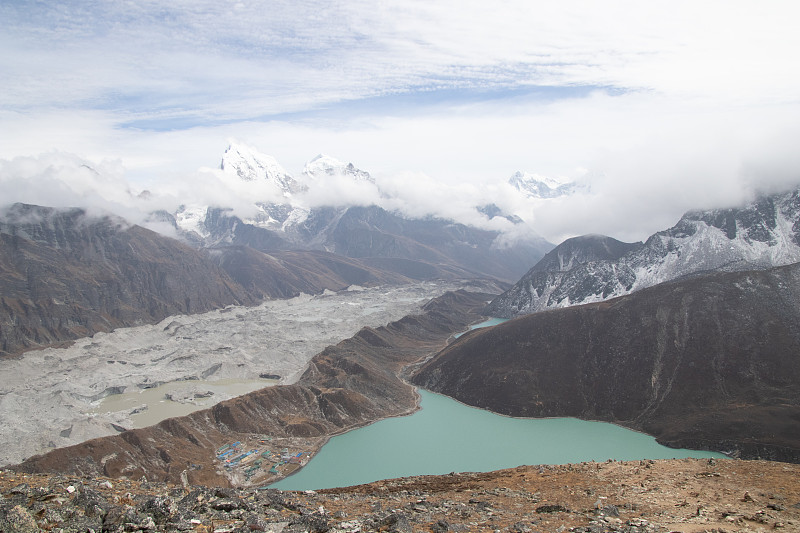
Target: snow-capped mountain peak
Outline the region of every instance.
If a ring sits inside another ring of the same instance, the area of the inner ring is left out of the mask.
[[[231,143],[223,155],[220,167],[223,171],[236,175],[244,181],[256,181],[265,180],[274,184],[283,192],[286,197],[299,190],[299,186],[295,179],[271,156],[259,152],[253,148],[240,143]]]
[[[509,178],[508,183],[529,198],[555,198],[561,196],[572,194],[578,186],[575,182],[565,182],[555,178],[533,174],[526,172],[518,171]]]
[[[318,179],[327,176],[332,176],[337,175],[350,177],[356,181],[366,181],[374,184],[374,180],[368,172],[358,169],[351,163],[345,163],[325,154],[319,154],[305,164],[303,174],[313,179]]]
[[[569,239],[550,252],[511,289],[494,300],[486,311],[493,316],[507,317],[540,311],[551,308],[601,301],[672,280],[711,271],[731,271],[758,270],[800,262],[800,189],[784,193],[762,197],[743,207],[690,212],[686,214],[671,228],[655,233],[644,243],[620,243],[609,238],[596,236]]]
[[[205,221],[207,210],[207,206],[191,206],[181,205],[174,214],[176,226],[182,230],[190,234],[194,233],[203,238],[207,237],[209,233],[205,225]]]

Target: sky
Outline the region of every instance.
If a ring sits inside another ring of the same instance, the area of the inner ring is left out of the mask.
[[[588,185],[574,197],[522,206],[524,218],[551,243],[578,234],[601,233],[632,242],[674,224],[685,210],[735,205],[759,191],[777,190],[800,183],[800,32],[796,31],[800,5],[793,1],[503,1],[433,0],[371,1],[87,0],[80,2],[2,0],[0,7],[0,192],[4,202],[23,201],[47,205],[92,203],[135,217],[131,199],[146,188],[162,203],[219,199],[218,183],[212,175],[230,141],[236,139],[272,156],[294,176],[319,152],[350,162],[396,189],[406,205],[435,211],[437,206],[490,200],[516,170]]]

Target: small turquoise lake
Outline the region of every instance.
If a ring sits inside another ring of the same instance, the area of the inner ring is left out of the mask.
[[[286,490],[306,490],[355,485],[382,479],[416,475],[471,471],[488,471],[528,464],[559,464],[589,461],[655,459],[694,457],[724,457],[720,453],[667,448],[657,443],[653,437],[606,423],[567,418],[547,419],[523,419],[506,417],[464,405],[448,397],[419,389],[422,409],[410,416],[386,419],[332,438],[308,464],[297,473],[270,486]]]
[[[490,327],[505,322],[510,319],[492,317],[487,320],[470,326],[468,331],[481,328]],[[458,338],[463,335],[466,331],[454,335],[455,338]]]

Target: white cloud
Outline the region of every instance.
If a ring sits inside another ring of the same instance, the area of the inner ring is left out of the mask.
[[[136,213],[135,204],[139,201],[124,178],[120,165],[114,161],[89,162],[71,154],[52,152],[36,157],[18,157],[11,160],[0,160],[0,196],[4,201],[4,205],[17,202],[58,207],[85,207],[126,217]]]
[[[226,201],[245,211],[247,194],[212,170],[196,171],[217,166],[228,137],[237,137],[276,157],[296,177],[309,157],[322,151],[369,171],[397,193],[393,203],[411,213],[435,212],[463,220],[473,216],[472,207],[488,196],[505,209],[519,211],[553,242],[578,233],[599,232],[636,240],[673,223],[685,209],[734,203],[758,188],[780,187],[798,181],[797,136],[800,34],[793,27],[799,13],[794,3],[653,1],[483,2],[409,0],[377,3],[364,1],[320,2],[145,1],[128,3],[93,0],[66,5],[6,2],[0,6],[4,29],[0,40],[0,179],[4,199],[42,203],[98,202],[124,209],[134,192],[147,188],[155,192],[151,203]],[[591,180],[592,193],[531,208],[506,193],[501,184],[516,170]],[[55,167],[66,152],[92,162],[109,161],[112,183]],[[376,190],[333,179],[322,194],[339,202],[372,202]],[[17,156],[35,156],[44,169],[33,170]]]
[[[374,184],[366,181],[355,181],[349,176],[336,174],[323,176],[315,180],[305,194],[296,195],[299,201],[310,207],[325,206],[343,206],[354,205],[365,206],[380,204],[380,193]]]
[[[2,12],[9,32],[2,42],[2,104],[15,108],[44,105],[94,107],[153,117],[244,119],[376,95],[401,93],[418,88],[513,88],[538,85],[585,85],[652,90],[681,96],[752,101],[795,99],[800,83],[794,68],[800,39],[792,24],[800,10],[791,3],[757,5],[751,2],[595,2],[579,1],[551,3],[521,1],[496,3],[406,0],[394,2],[282,2],[233,4],[229,2],[85,2],[68,6],[7,4]]]

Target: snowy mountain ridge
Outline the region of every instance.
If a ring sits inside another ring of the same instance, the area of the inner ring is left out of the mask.
[[[518,171],[509,178],[508,183],[517,190],[529,198],[550,199],[573,194],[580,186],[575,182],[566,182],[550,177],[533,174],[526,172]]]
[[[356,181],[365,181],[375,184],[374,178],[367,172],[357,168],[351,163],[344,163],[330,156],[323,154],[319,154],[311,160],[306,163],[303,170],[303,175],[314,179],[318,179],[324,176],[332,176],[336,175],[349,177]]]
[[[620,253],[602,257],[575,258],[590,242],[596,247],[599,240],[610,238],[598,236],[579,237],[586,242],[576,247],[575,239],[569,239],[550,252],[511,289],[493,301],[487,311],[494,316],[507,317],[541,311],[547,309],[601,301],[671,280],[707,271],[736,271],[767,268],[800,262],[800,189],[790,192],[761,198],[742,208],[720,209],[686,213],[673,228],[653,234],[645,243],[628,244],[629,249],[619,248]]]
[[[351,163],[344,163],[330,156],[322,154],[316,156],[305,164],[301,180],[296,180],[272,157],[242,143],[232,141],[222,156],[220,168],[227,175],[248,182],[265,182],[279,191],[283,201],[269,202],[258,201],[254,203],[256,214],[242,219],[244,223],[269,230],[291,234],[294,228],[303,224],[310,214],[310,209],[303,204],[301,196],[315,181],[331,176],[341,176],[349,178],[356,182],[376,183],[369,173],[357,168]],[[181,205],[174,214],[176,224],[179,229],[191,236],[190,241],[210,239],[213,229],[209,226],[216,217],[212,213],[216,208],[209,206],[191,206]]]
[[[397,192],[392,192],[394,184],[385,191],[370,173],[358,168],[351,162],[346,163],[326,154],[320,154],[305,163],[301,173],[295,178],[274,158],[249,145],[234,140],[230,142],[221,159],[220,168],[224,174],[223,186],[230,186],[246,195],[247,184],[254,183],[252,207],[247,215],[239,215],[241,222],[280,233],[290,240],[296,240],[298,232],[302,233],[312,211],[321,208],[320,201],[330,197],[332,205],[347,206],[347,198],[352,198],[355,205],[369,195],[386,200],[396,212],[401,212],[405,199],[396,198]],[[576,183],[519,171],[505,182],[524,198],[530,200],[552,199],[576,193],[583,187]],[[208,226],[208,215],[212,209],[226,208],[231,206],[187,205],[172,212],[178,231],[194,243],[208,239],[214,230]],[[475,218],[460,220],[470,225],[479,224],[500,217],[515,225],[525,221],[524,213],[507,212],[490,202],[485,205],[475,202]]]
[[[300,190],[300,185],[277,161],[274,157],[261,153],[254,149],[243,144],[232,142],[223,154],[220,168],[227,173],[234,174],[244,181],[251,181],[264,180],[276,186],[288,199],[294,193]]]
[[[307,206],[308,192],[314,189],[317,203],[321,194],[317,188],[332,178],[339,178],[338,187],[347,187],[348,180],[360,187],[373,186],[381,197],[390,197],[378,185],[374,177],[368,172],[358,168],[351,162],[345,163],[327,154],[320,154],[306,162],[298,179],[287,172],[275,158],[241,142],[231,141],[221,158],[220,169],[231,179],[263,184],[275,191],[274,200],[253,202],[254,213],[239,218],[243,223],[280,233],[282,237],[296,243],[302,241],[307,244],[309,227],[319,225],[319,219],[308,221],[313,212],[324,208]],[[190,242],[211,245],[225,241],[212,226],[220,221],[219,213],[229,211],[224,206],[194,205],[182,205],[172,213],[178,231]],[[573,184],[526,173],[519,172],[514,175],[519,182],[517,189],[527,197],[552,197],[569,193],[573,188]],[[489,213],[486,206],[475,206],[476,214],[483,214],[488,220],[500,215],[515,224],[524,222],[519,216],[505,213],[494,205]],[[537,187],[543,192],[537,195],[531,192]]]

